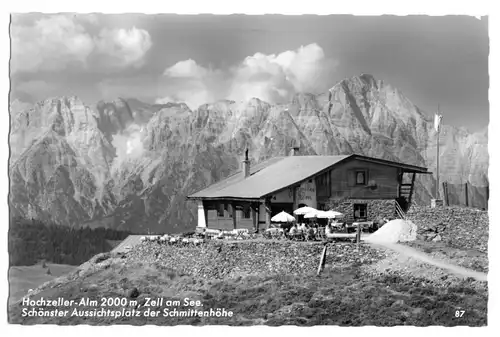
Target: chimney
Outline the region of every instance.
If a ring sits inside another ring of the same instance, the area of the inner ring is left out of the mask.
[[[299,147],[295,146],[291,148],[290,153],[289,155],[292,156],[298,156],[299,154]]]
[[[250,161],[248,155],[248,147],[245,152],[245,157],[243,161],[243,172],[244,178],[248,178],[250,175]]]

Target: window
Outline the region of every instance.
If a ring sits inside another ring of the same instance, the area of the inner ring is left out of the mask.
[[[366,177],[366,173],[368,173],[364,170],[359,170],[355,172],[356,185],[366,185],[366,181],[367,181]]]
[[[243,206],[236,206],[236,209],[240,211],[241,211],[241,218],[244,219],[250,219],[251,217],[251,209],[249,205],[245,205]]]
[[[243,209],[242,210],[242,217],[245,219],[250,219],[251,217],[251,209],[249,205],[244,205]]]
[[[354,218],[355,220],[362,219],[366,219],[367,217],[367,205],[365,204],[355,204],[353,205],[354,211]]]
[[[217,216],[220,217],[224,217],[224,205],[225,207],[224,203],[219,203],[217,206]]]
[[[233,205],[225,203],[227,204],[224,204],[224,209],[227,213],[229,218],[232,218],[233,216],[232,210],[232,206]]]

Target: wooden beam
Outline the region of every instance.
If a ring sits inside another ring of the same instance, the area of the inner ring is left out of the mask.
[[[356,241],[358,249],[359,249],[360,240],[361,234],[361,224],[358,223],[357,228],[356,237]]]
[[[410,206],[412,198],[413,190],[414,190],[414,186],[416,175],[416,173],[413,173],[412,177],[411,188],[409,194],[408,203],[408,207]]]
[[[208,228],[208,208],[205,201],[202,202],[204,209],[205,225],[206,228]]]
[[[213,197],[193,198],[188,198],[190,197],[186,198],[190,201],[202,200],[211,201],[217,201],[221,202],[228,201],[234,201],[239,202],[237,201],[250,202],[259,202],[260,199],[258,198],[247,198],[227,197]]]
[[[251,210],[252,222],[254,230],[257,230],[258,228],[258,212],[256,212],[256,207],[258,207],[259,206],[254,203],[251,203],[250,208],[251,206]]]
[[[383,165],[395,167],[400,168],[405,172],[411,173],[415,172],[422,173],[424,174],[428,172],[427,168],[421,167],[405,164],[394,162],[382,159],[374,158],[367,157],[359,155],[354,155],[353,159],[380,164]]]
[[[449,202],[448,189],[447,182],[442,182],[442,183],[444,198],[446,205],[447,206],[449,206]]]
[[[465,201],[466,207],[469,207],[468,187],[468,182],[466,182],[465,185]]]
[[[231,204],[232,212],[233,224],[233,228],[236,229],[237,227],[236,210],[236,205],[234,202]]]
[[[257,207],[256,212],[257,210],[257,214],[256,217],[257,215],[256,228],[256,232],[258,233],[260,229],[260,204],[257,204],[256,207]]]
[[[271,204],[269,199],[268,198],[264,204],[266,215],[265,220],[266,218],[266,228],[270,228],[271,226]]]
[[[324,245],[324,248],[320,257],[320,260],[317,272],[318,277],[319,276],[321,272],[324,268],[326,262],[326,258],[327,248],[328,244],[326,242]]]
[[[216,228],[220,228],[220,224],[219,222],[220,218],[219,215],[219,211],[220,210],[216,209]],[[217,208],[220,207],[219,205]]]
[[[397,176],[398,188],[397,197],[400,198],[404,193],[403,189],[404,175],[404,170],[400,168],[398,168],[398,178]]]
[[[353,233],[331,233],[325,236],[329,239],[337,239],[341,238],[344,239],[348,238],[352,239],[356,239],[357,235],[357,232]]]

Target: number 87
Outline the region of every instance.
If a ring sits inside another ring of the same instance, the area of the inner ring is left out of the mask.
[[[462,317],[464,315],[465,311],[466,310],[458,310],[456,311],[455,312],[455,317]]]

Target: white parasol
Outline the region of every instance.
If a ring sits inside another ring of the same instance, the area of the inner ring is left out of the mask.
[[[317,213],[315,212],[311,212],[304,215],[305,220],[306,219],[316,218],[317,217]]]
[[[318,218],[324,218],[329,219],[342,218],[344,215],[342,213],[331,210],[327,211],[325,211],[318,213]]]
[[[305,218],[326,218],[323,216],[325,212],[320,210],[316,210],[315,212],[311,212],[306,214],[304,217]]]
[[[287,213],[284,210],[273,217],[271,219],[272,222],[291,222],[295,221],[295,218],[291,215]]]
[[[311,207],[305,206],[300,208],[299,208],[293,212],[296,215],[305,215],[312,212],[318,212],[317,210]]]

